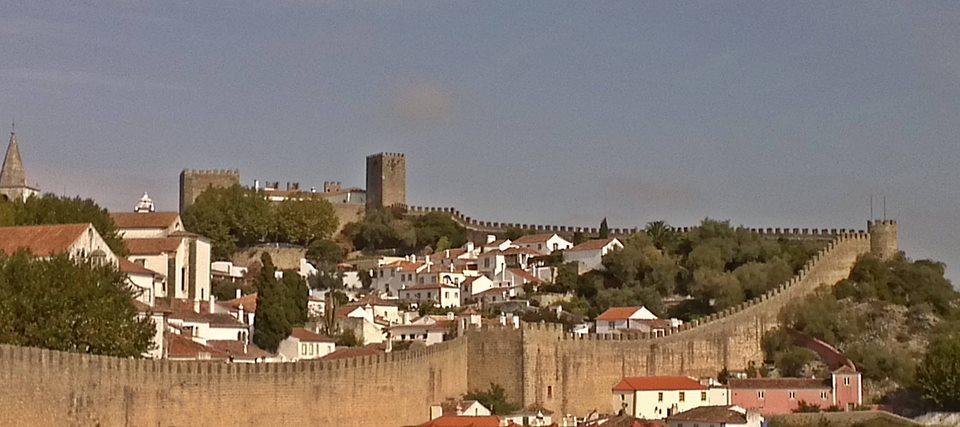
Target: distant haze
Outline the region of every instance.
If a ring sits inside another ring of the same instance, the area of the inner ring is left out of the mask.
[[[29,181],[50,192],[89,196],[112,209],[129,211],[144,190],[165,210],[177,209],[177,175],[182,168],[239,168],[246,185],[257,178],[320,187],[325,179],[363,187],[364,155],[381,151],[405,152],[408,158],[409,197],[412,204],[456,206],[468,215],[482,219],[595,226],[606,216],[612,227],[637,226],[662,218],[675,225],[690,225],[708,216],[751,226],[864,228],[869,215],[868,196],[887,197],[887,216],[900,220],[902,245],[912,257],[946,261],[955,282],[960,278],[960,36],[960,2],[560,2],[228,1],[113,1],[89,6],[70,1],[0,2],[0,120],[15,119]]]

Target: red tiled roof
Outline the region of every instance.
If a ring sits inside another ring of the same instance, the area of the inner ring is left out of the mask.
[[[437,418],[426,423],[419,425],[419,427],[500,427],[500,418],[497,416],[464,416],[446,415]]]
[[[704,390],[708,388],[701,384],[698,380],[691,377],[681,376],[649,376],[647,377],[624,377],[618,384],[613,387],[613,391],[647,391],[670,390]]]
[[[244,311],[248,313],[255,313],[257,306],[257,293],[251,293],[253,294],[244,295],[239,298],[223,301],[218,304],[228,307],[234,311],[238,311],[240,305],[243,305]]]
[[[602,424],[598,422],[587,424],[583,427],[662,427],[666,427],[667,424],[658,420],[645,420],[632,417],[628,415],[620,415],[604,419]]]
[[[423,284],[405,288],[400,291],[407,291],[426,290],[437,289],[441,288],[450,289],[460,289],[454,285],[450,285],[439,283],[435,284]]]
[[[336,340],[332,338],[318,334],[304,328],[292,328],[291,336],[296,338],[304,342],[335,342]]]
[[[333,360],[380,354],[385,352],[385,344],[372,344],[364,347],[352,347],[339,349],[323,357],[318,360]]]
[[[597,316],[596,320],[609,321],[628,320],[630,316],[643,307],[611,307],[601,314],[602,315]]]
[[[0,251],[8,255],[12,255],[20,250],[25,250],[34,256],[44,257],[62,254],[66,253],[69,249],[92,224],[70,224],[42,225],[7,227],[0,227]]]
[[[823,379],[799,378],[751,378],[747,379],[728,379],[729,389],[830,389],[829,380]]]
[[[724,424],[745,424],[747,421],[745,414],[731,409],[731,406],[701,406],[671,416],[666,419],[669,421],[685,421]]]
[[[589,240],[566,250],[568,252],[587,251],[600,250],[604,247],[608,245],[617,239],[610,238],[608,239],[597,239]]]
[[[537,278],[530,273],[522,269],[518,268],[512,268],[508,270],[514,275],[528,282],[532,282],[537,283],[541,282],[541,280]]]
[[[456,258],[466,253],[466,250],[461,248],[451,249],[437,252],[433,254],[429,255],[429,258],[434,261],[446,259],[451,259]],[[449,253],[449,256],[446,254]]]
[[[523,254],[535,256],[539,256],[542,254],[533,249],[525,247],[510,247],[500,252],[504,255],[521,255]]]
[[[227,354],[219,350],[201,344],[181,335],[172,333],[165,333],[164,335],[166,342],[166,351],[167,357],[176,358],[198,358],[202,352],[209,354],[211,359],[223,359],[227,358]]]
[[[515,243],[521,243],[525,244],[536,243],[544,243],[557,233],[545,233],[543,234],[536,234],[524,235],[513,241]]]
[[[156,238],[126,239],[123,241],[130,255],[154,255],[164,253],[169,253],[177,251],[182,243],[180,238],[169,237],[167,238]]]
[[[398,269],[403,272],[415,272],[425,264],[411,262],[403,260],[400,260],[386,265],[385,268]]]
[[[156,272],[138,264],[121,257],[122,258],[118,258],[119,264],[119,268],[121,272],[129,274],[148,275],[163,277],[165,276],[160,273]]]
[[[118,229],[164,229],[169,227],[174,224],[179,217],[179,213],[175,212],[151,212],[147,213],[125,212],[120,213],[110,213],[110,215]]]

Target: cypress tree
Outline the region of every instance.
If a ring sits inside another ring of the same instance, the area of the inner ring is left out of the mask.
[[[255,319],[253,340],[256,345],[271,352],[276,352],[280,342],[291,334],[292,328],[287,315],[287,302],[285,289],[275,277],[275,267],[270,256],[265,253],[260,257],[262,266],[256,281],[256,286],[258,290],[257,307]]]
[[[606,218],[603,218],[599,228],[599,233],[598,237],[602,239],[604,239],[608,238],[610,233]]]
[[[282,285],[284,289],[285,297],[285,307],[288,323],[291,325],[302,325],[308,320],[307,305],[309,297],[309,292],[305,282],[296,272],[284,272],[282,279]]]

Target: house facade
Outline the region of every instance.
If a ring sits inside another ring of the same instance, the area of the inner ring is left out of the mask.
[[[623,249],[623,244],[616,238],[608,239],[596,239],[587,241],[568,249],[563,252],[563,259],[565,263],[572,262],[576,262],[578,267],[578,273],[581,274],[594,270],[603,269],[602,258],[610,252]]]
[[[626,377],[613,387],[614,400],[617,410],[623,410],[626,414],[643,419],[662,419],[678,413],[702,406],[726,405],[728,396],[726,388],[706,385],[694,378],[682,376],[651,376],[649,377]]]
[[[788,414],[799,408],[801,403],[817,406],[822,409],[835,408],[841,410],[852,410],[862,404],[862,393],[861,374],[850,367],[842,367],[832,373],[830,379],[786,378],[769,378],[729,379],[731,403],[767,415]]]

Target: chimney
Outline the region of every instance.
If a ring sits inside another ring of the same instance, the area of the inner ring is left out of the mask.
[[[466,244],[466,251],[468,254],[472,254],[474,252],[475,248],[475,246],[473,242],[472,241],[468,241]]]
[[[446,259],[450,258],[450,251],[449,249],[445,249],[444,256],[445,260]]]
[[[386,341],[385,353],[390,353],[392,350],[392,341],[394,341],[390,338],[389,337]]]
[[[236,299],[238,299],[242,297],[242,293],[240,288],[237,288],[236,291]]]
[[[488,234],[487,236],[486,234],[486,244],[489,244],[494,242],[495,240],[496,242],[496,236],[492,234]]]
[[[208,307],[209,314],[214,314],[214,310],[215,298],[212,294],[209,297],[209,302],[208,300],[209,308]]]
[[[447,320],[455,320],[455,316],[453,312],[447,312],[446,316]]]
[[[254,189],[255,191],[259,191],[260,187],[260,181],[258,180],[254,180]]]
[[[238,319],[241,323],[246,324],[246,320],[244,311],[244,307],[241,303],[238,307]]]
[[[192,310],[196,313],[200,313],[201,311],[200,305],[200,301],[198,300],[194,300],[194,310]]]

